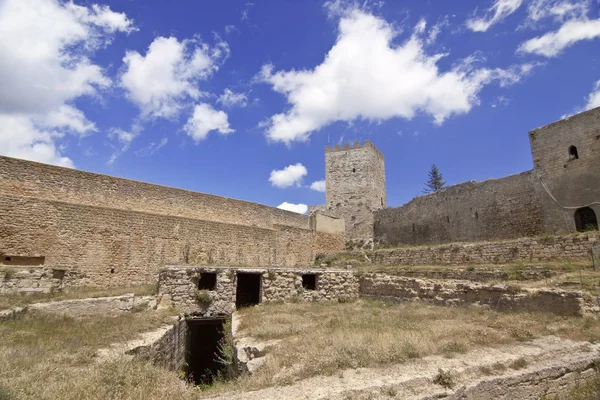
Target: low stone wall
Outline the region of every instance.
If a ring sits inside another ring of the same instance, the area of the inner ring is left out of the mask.
[[[8,294],[49,293],[62,290],[64,284],[65,274],[65,270],[31,266],[25,267],[14,267],[2,266],[0,269],[0,294]]]
[[[357,272],[349,270],[312,269],[251,268],[211,267],[168,266],[160,270],[158,301],[162,308],[172,303],[183,308],[184,312],[206,315],[231,314],[235,309],[237,278],[238,273],[252,273],[261,275],[260,302],[301,300],[302,301],[320,301],[335,300],[359,297],[359,284]],[[216,273],[216,285],[214,289],[205,292],[210,298],[210,302],[203,304],[197,300],[198,282],[201,273]],[[315,274],[317,278],[316,290],[305,289],[302,285],[302,274]]]
[[[426,247],[408,247],[378,250],[367,253],[374,264],[390,266],[403,265],[466,265],[489,264],[505,264],[523,262],[592,261],[592,247],[600,242],[600,233],[596,232],[558,236],[538,237],[530,237],[504,241],[472,243],[456,243],[445,245]],[[356,253],[357,258],[363,253]]]
[[[157,340],[146,346],[141,346],[137,347],[132,350],[127,352],[127,354],[133,354],[143,359],[150,361],[156,365],[172,371],[182,371],[186,365],[186,354],[187,324],[185,319],[181,318]]]
[[[137,307],[153,307],[155,302],[155,296],[136,296],[133,294],[127,294],[121,296],[92,298],[58,301],[43,303],[37,303],[27,306],[28,311],[40,311],[49,313],[73,316],[130,311]]]
[[[439,305],[461,305],[474,304],[486,306],[499,311],[520,312],[550,312],[558,315],[569,316],[582,316],[589,307],[585,302],[583,294],[577,291],[566,291],[558,289],[523,289],[512,286],[498,285],[488,285],[455,281],[439,281],[411,278],[379,273],[368,273],[362,275],[360,279],[360,293],[361,297],[397,302],[418,301]]]
[[[558,271],[546,269],[542,267],[530,266],[516,269],[477,268],[471,269],[461,268],[463,269],[448,267],[441,268],[413,267],[388,269],[380,272],[392,275],[417,278],[441,279],[464,280],[474,282],[506,281],[508,280],[531,281],[536,281],[552,277],[558,275]]]

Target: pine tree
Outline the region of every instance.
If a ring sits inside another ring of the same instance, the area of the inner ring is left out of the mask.
[[[443,177],[438,168],[434,163],[429,172],[429,179],[426,184],[426,188],[423,191],[423,193],[427,193],[436,192],[445,187],[446,182],[443,179]]]

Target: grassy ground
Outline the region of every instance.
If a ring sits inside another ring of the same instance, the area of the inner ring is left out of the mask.
[[[383,302],[361,302],[347,304],[286,304],[252,308],[244,312],[242,328],[245,334],[260,339],[281,339],[286,343],[270,350],[274,359],[252,379],[264,385],[282,384],[319,374],[331,374],[341,369],[379,366],[405,362],[411,359],[434,354],[444,354],[451,357],[453,353],[469,351],[475,347],[505,344],[547,335],[555,335],[576,340],[600,340],[600,324],[590,318],[565,318],[547,314],[503,314],[477,308],[447,308],[417,304],[387,305]]]
[[[156,294],[156,285],[143,285],[141,286],[133,286],[105,288],[74,288],[64,292],[56,292],[45,294],[24,294],[0,295],[0,310],[23,306],[33,303],[74,299],[116,296],[128,293],[133,293],[139,296]]]
[[[243,377],[231,382],[218,383],[211,388],[196,388],[186,385],[176,373],[157,368],[147,363],[122,357],[110,362],[98,362],[94,356],[97,349],[135,338],[138,333],[150,330],[162,324],[168,315],[153,311],[76,319],[33,314],[0,324],[0,400],[31,399],[133,399],[146,400],[195,399],[230,391],[246,391],[274,385],[283,385],[315,375],[332,374],[347,368],[383,366],[403,362],[433,354],[443,354],[449,357],[476,347],[507,344],[550,334],[578,340],[600,340],[600,324],[591,319],[564,318],[545,314],[502,314],[478,308],[446,308],[419,304],[389,305],[380,302],[360,301],[352,303],[267,304],[242,311],[242,332],[261,340],[280,339],[280,344],[267,349],[271,360],[251,378]]]

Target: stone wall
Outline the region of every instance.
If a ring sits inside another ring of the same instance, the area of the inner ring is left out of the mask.
[[[574,221],[575,209],[589,205],[595,211],[596,217],[600,220],[600,175],[598,166],[600,165],[600,108],[596,108],[547,125],[531,131],[529,137],[533,156],[534,170],[537,181],[544,182],[544,186],[538,185],[543,213],[543,226],[545,232],[554,233],[574,232],[576,229]],[[568,150],[572,146],[576,146],[578,158],[571,157]]]
[[[417,197],[401,207],[385,209],[375,212],[374,231],[376,241],[397,245],[417,245],[446,243],[460,241],[479,241],[533,236],[542,233],[542,217],[537,193],[534,188],[537,178],[529,172],[498,179],[492,179],[481,182],[468,182],[452,186],[438,192]]]
[[[592,247],[600,242],[600,233],[596,232],[555,236],[531,237],[505,241],[472,243],[455,243],[446,245],[426,247],[405,247],[390,249],[383,249],[367,253],[373,264],[388,266],[413,265],[466,265],[505,264],[524,262],[582,261],[591,262],[591,255]],[[358,257],[363,253],[356,253]]]
[[[586,308],[583,293],[575,291],[565,291],[558,289],[521,289],[516,287],[500,285],[487,285],[446,280],[440,281],[410,278],[380,273],[366,273],[360,277],[360,291],[361,297],[397,302],[412,301],[419,301],[439,305],[448,305],[455,306],[459,305],[476,304],[489,307],[499,311],[522,312],[550,312],[558,315],[569,316],[582,316]]]
[[[20,293],[24,294],[35,293],[50,293],[62,290],[66,271],[62,270],[34,266],[28,267],[6,267],[0,266],[0,294],[15,294]]]
[[[0,193],[18,197],[30,197],[82,205],[102,207],[202,220],[271,229],[274,224],[278,224],[309,229],[309,220],[308,216],[254,203],[130,180],[6,157],[0,156]]]
[[[345,299],[358,297],[358,277],[356,271],[342,270],[308,269],[292,269],[272,268],[266,269],[252,268],[208,267],[174,266],[167,266],[160,270],[158,300],[161,308],[174,303],[186,312],[201,314],[207,316],[221,314],[231,314],[235,309],[237,278],[237,272],[261,274],[261,289],[260,296],[261,302],[294,300],[311,301],[321,301]],[[196,297],[198,281],[201,273],[215,273],[217,277],[215,290],[206,291],[212,300],[207,304],[200,303]],[[317,274],[317,285],[315,290],[304,289],[302,285],[302,274]]]
[[[14,256],[45,256],[44,266],[48,268],[67,268],[66,278],[71,285],[84,286],[136,285],[156,282],[159,267],[167,263],[197,263],[208,264],[225,263],[231,265],[304,267],[313,264],[317,252],[326,253],[343,249],[343,237],[290,226],[276,225],[270,229],[134,211],[75,204],[66,202],[5,195],[0,194],[0,252]]]
[[[326,147],[325,157],[326,171],[326,213],[345,219],[346,236],[347,240],[362,239],[371,239],[373,235],[373,211],[386,207],[385,169],[383,155],[368,139],[362,146],[356,141],[352,147],[347,143],[342,149],[338,144],[333,149]],[[319,209],[319,207],[310,209],[312,211]]]
[[[172,371],[184,371],[186,367],[186,343],[188,332],[186,320],[182,318],[177,322],[157,340],[148,346],[137,347],[128,354],[134,354],[142,359],[150,361],[156,365]]]

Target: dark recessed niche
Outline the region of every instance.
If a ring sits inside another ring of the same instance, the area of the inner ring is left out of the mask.
[[[317,282],[317,275],[315,274],[303,274],[302,277],[302,285],[305,290],[316,290]]]
[[[65,276],[66,271],[63,269],[53,269],[52,272],[52,278],[55,279],[63,280]]]
[[[198,280],[198,289],[203,290],[215,290],[216,287],[217,275],[218,274],[214,273],[202,272]]]
[[[110,271],[111,274],[114,274],[115,273],[115,269],[113,268],[111,268]]]
[[[6,265],[21,266],[42,266],[45,261],[45,257],[39,257],[17,256],[0,256],[0,264]]]

